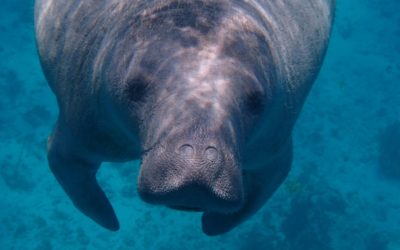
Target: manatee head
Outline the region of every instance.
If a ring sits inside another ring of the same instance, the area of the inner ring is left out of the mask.
[[[222,213],[232,213],[240,209],[245,201],[246,185],[242,179],[243,159],[247,144],[257,133],[257,127],[267,114],[275,90],[272,84],[275,76],[271,53],[265,38],[261,32],[224,6],[214,3],[210,6],[194,2],[146,11],[146,16],[141,16],[141,24],[134,39],[134,53],[119,90],[122,109],[126,109],[132,119],[141,140],[143,151],[139,179],[139,193],[144,201],[154,204],[160,204],[177,209],[195,211],[210,211]]]

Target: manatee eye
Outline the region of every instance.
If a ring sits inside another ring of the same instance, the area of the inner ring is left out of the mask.
[[[264,110],[265,103],[264,100],[264,94],[260,92],[252,92],[246,96],[246,106],[249,111],[254,114],[261,114]]]
[[[129,99],[130,100],[135,102],[139,102],[143,100],[146,95],[147,90],[148,88],[148,84],[146,80],[142,77],[135,77],[137,78],[133,78],[127,81],[126,92]]]

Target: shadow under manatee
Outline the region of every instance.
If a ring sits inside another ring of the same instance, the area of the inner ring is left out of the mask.
[[[345,213],[346,205],[344,200],[337,191],[324,187],[321,192],[300,195],[300,196],[294,198],[291,203],[291,208],[288,215],[283,221],[281,226],[281,230],[285,237],[284,245],[289,246],[289,249],[297,249],[320,250],[325,249],[327,250],[335,248],[331,245],[331,231],[335,216]]]
[[[348,205],[344,197],[336,190],[332,188],[319,177],[315,165],[311,164],[307,168],[306,166],[299,176],[286,180],[278,195],[283,197],[277,198],[272,200],[270,205],[264,211],[260,223],[253,227],[246,235],[249,239],[242,244],[241,249],[251,249],[255,250],[262,249],[279,250],[283,249],[292,250],[329,250],[336,249],[333,240],[337,223],[337,218],[345,216]]]
[[[379,146],[378,173],[386,179],[400,181],[400,122],[396,122],[388,125],[380,135],[379,139]]]

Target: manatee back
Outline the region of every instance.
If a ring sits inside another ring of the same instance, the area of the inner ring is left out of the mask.
[[[327,48],[334,16],[335,4],[335,0],[277,0],[273,1],[265,0],[256,0],[252,2],[262,17],[259,21],[263,25],[267,39],[274,49],[274,59],[277,70],[278,81],[285,93],[283,94],[285,101],[283,102],[284,108],[283,113],[287,116],[283,120],[279,127],[286,127],[291,134],[291,129],[301,110],[308,93],[318,74]]]
[[[79,1],[75,0],[65,1],[37,0],[35,3],[35,26],[37,45],[44,73],[52,89],[59,99],[67,98],[71,95],[70,91],[74,90],[76,94],[78,88],[81,93],[88,91],[87,86],[83,86],[82,83],[88,83],[92,82],[93,61],[95,57],[101,37],[100,27],[99,23],[103,22],[101,13],[105,11],[107,1],[97,1],[91,0]],[[62,102],[73,101],[71,100],[66,100]]]
[[[112,26],[124,26],[123,22],[134,23],[125,16],[135,17],[135,11],[144,11],[147,5],[157,5],[158,1],[121,1],[73,0],[65,1],[37,0],[35,6],[35,23],[38,48],[44,72],[53,90],[59,99],[68,98],[73,94],[73,89],[79,88],[80,92],[87,92],[86,96],[94,92],[98,80],[96,72],[101,72],[104,65],[101,61],[106,55],[108,49],[114,51],[115,39],[104,40],[104,32]],[[300,110],[306,96],[320,68],[329,37],[335,4],[335,0],[305,0],[301,1],[285,0],[279,0],[226,1],[216,1],[241,6],[246,14],[253,17],[255,22],[262,28],[274,53],[275,61],[278,71],[278,82],[285,85],[287,100],[284,106],[291,106],[296,117]],[[62,103],[72,102],[72,100],[58,100]]]
[[[264,117],[260,127],[258,127],[257,136],[248,144],[247,149],[248,154],[245,158],[251,168],[261,167],[269,160],[265,155],[272,154],[291,137],[293,127],[303,105],[308,93],[318,74],[328,45],[334,13],[335,5],[334,0],[264,0],[244,1],[239,4],[248,12],[253,20],[262,31],[271,49],[272,57],[276,71],[276,78],[275,83],[280,92],[274,103],[274,108],[270,115]]]
[[[325,52],[327,47],[334,15],[335,5],[335,0],[304,0],[300,1],[286,0],[275,1],[265,0],[256,0],[251,2],[262,16],[259,22],[264,24],[263,25],[266,30],[267,38],[274,47],[276,59],[275,60],[279,67],[279,74],[281,83],[286,85],[287,97],[287,102],[286,106],[291,107],[296,118],[300,111],[304,101],[320,69]]]

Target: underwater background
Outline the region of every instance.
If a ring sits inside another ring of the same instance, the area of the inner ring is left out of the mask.
[[[200,214],[175,211],[165,208],[148,205],[141,201],[136,190],[136,183],[139,161],[121,164],[105,163],[98,174],[99,181],[113,204],[121,224],[120,232],[111,232],[103,229],[75,209],[49,170],[46,157],[46,140],[54,124],[57,113],[56,101],[41,72],[34,41],[33,0],[1,0],[0,11],[0,249],[146,249],[169,250],[173,249],[258,250],[332,250],[337,249],[400,250],[400,0],[338,0],[336,16],[331,42],[322,70],[305,104],[294,131],[294,163],[288,178],[261,211],[230,233],[217,237],[207,237],[201,232]]]

